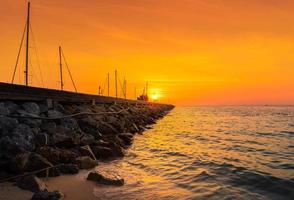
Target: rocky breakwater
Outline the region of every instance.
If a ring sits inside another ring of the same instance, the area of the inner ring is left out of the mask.
[[[22,102],[2,101],[0,104],[0,179],[19,182],[17,185],[23,185],[21,182],[27,174],[40,177],[49,176],[58,176],[62,174],[73,174],[78,173],[79,169],[88,169],[93,168],[97,165],[99,160],[111,159],[124,156],[125,150],[132,144],[135,133],[142,133],[150,124],[154,124],[157,120],[163,116],[174,107],[170,105],[152,104],[139,104],[135,105],[119,104],[96,104],[96,105],[81,103],[68,103],[54,102],[52,105],[47,102]]]

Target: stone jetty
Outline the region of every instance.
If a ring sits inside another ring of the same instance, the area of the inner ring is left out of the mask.
[[[109,103],[105,104],[101,103],[97,104],[72,102],[54,102],[51,104],[45,101],[10,101],[0,100],[0,181],[13,181],[20,187],[36,192],[34,199],[41,199],[42,196],[51,196],[49,195],[62,196],[57,193],[52,193],[48,192],[36,177],[51,177],[58,176],[62,174],[75,174],[79,172],[79,169],[90,169],[99,164],[99,160],[106,160],[113,159],[124,156],[125,152],[132,143],[135,134],[141,133],[146,129],[148,125],[156,123],[156,120],[161,118],[174,107],[170,105],[144,103],[140,104],[123,104]]]

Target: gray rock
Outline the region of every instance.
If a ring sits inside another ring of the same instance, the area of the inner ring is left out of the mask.
[[[9,115],[10,114],[9,110],[2,101],[1,103],[0,101],[0,115]]]
[[[58,103],[59,104],[54,105],[54,109],[57,111],[62,112],[60,113],[65,113],[66,111],[64,107],[62,106],[64,105],[62,105]]]
[[[50,109],[46,106],[48,105],[43,104],[39,104],[40,112],[41,113],[45,113]]]
[[[99,172],[95,171],[96,172],[90,172],[88,175],[87,180],[94,181],[101,184],[109,185],[113,185],[120,186],[124,185],[124,179],[120,177],[117,175],[113,175]]]
[[[5,107],[9,110],[9,114],[14,114],[17,110],[19,106],[11,101],[6,101],[5,103],[4,101]]]
[[[27,125],[31,127],[32,128],[40,127],[42,123],[42,120],[40,119],[33,119],[25,118],[21,118],[20,117],[19,122]]]
[[[22,106],[27,113],[38,115],[40,114],[40,109],[37,103],[31,102],[27,102],[23,104],[22,105]]]
[[[35,143],[38,147],[42,147],[49,144],[49,136],[45,133],[39,133],[35,135]]]
[[[23,154],[18,154],[14,157],[11,160],[9,164],[9,168],[8,171],[15,174],[20,174],[24,173],[26,169],[25,168],[28,162],[30,154],[28,153],[21,153]]]
[[[78,165],[80,169],[89,169],[93,168],[98,165],[98,161],[97,160],[93,160],[93,159],[87,156],[82,156],[84,157],[78,157],[76,160]]]
[[[116,123],[118,120],[116,117],[110,115],[106,117],[106,122],[112,124]]]
[[[26,176],[20,179],[16,182],[16,184],[19,188],[33,192],[43,191],[47,189],[46,185],[45,184],[42,180],[35,176],[31,175],[30,176]]]
[[[60,161],[58,162],[63,163],[76,163],[76,159],[78,156],[79,155],[75,152],[71,150],[65,149],[59,149],[60,155]]]
[[[40,125],[41,130],[47,132],[45,133],[54,134],[57,127],[55,122],[44,122],[46,123],[42,123],[41,127]]]
[[[44,147],[39,148],[37,152],[39,154],[45,158],[51,163],[54,165],[57,165],[61,160],[60,158],[61,152],[60,150],[52,147],[46,146],[42,146]]]
[[[83,134],[81,138],[81,144],[84,145],[92,145],[95,141],[95,140],[94,136],[93,136],[89,134]]]
[[[9,155],[13,155],[29,151],[33,151],[35,148],[34,138],[34,134],[30,128],[29,126],[22,124],[17,124],[17,126],[11,131],[5,135],[3,135],[0,139],[0,152]]]
[[[52,164],[45,158],[40,155],[35,153],[32,153],[30,154],[24,169],[26,170],[24,171],[32,172],[47,168],[51,168],[49,170],[49,176],[59,176],[60,174],[61,173],[57,170],[59,169],[54,168]],[[47,175],[46,171],[42,171],[36,174],[38,176],[45,176]]]
[[[31,199],[32,200],[58,200],[63,198],[64,196],[61,192],[57,191],[50,192],[46,190],[45,191],[41,191],[34,193]]]
[[[52,137],[52,142],[55,146],[65,148],[69,148],[74,147],[80,144],[80,139],[79,135],[78,135],[74,133],[70,134],[60,133],[55,133]]]
[[[110,142],[109,147],[92,146],[91,148],[93,152],[97,159],[107,159],[117,157],[122,157],[124,155],[123,150],[121,147],[116,144],[111,144]]]
[[[80,128],[77,122],[74,118],[65,118],[60,120],[60,125],[66,128],[76,131],[80,131]]]
[[[99,123],[98,127],[97,127],[100,133],[102,133],[102,135],[106,135],[111,134],[109,135],[113,134],[114,135],[119,133],[113,126],[104,122],[100,122],[102,123]]]
[[[31,151],[35,149],[34,138],[34,134],[29,126],[24,124],[20,124],[12,131],[11,136],[11,137],[16,143],[16,144],[25,150]]]
[[[79,168],[78,165],[74,164],[59,164],[61,165],[57,165],[59,166],[57,167],[60,172],[64,174],[77,174],[79,172]]]
[[[47,113],[48,117],[51,118],[56,118],[61,117],[64,115],[60,112],[55,110],[49,110]]]
[[[133,134],[129,133],[122,133],[118,135],[119,138],[123,140],[126,145],[131,145],[133,140]]]
[[[100,134],[97,128],[98,122],[91,117],[86,117],[88,118],[83,118],[78,120],[78,122],[79,126],[84,133],[90,134],[96,138],[99,138],[100,136]]]
[[[92,149],[92,150],[97,159],[105,159],[115,157],[114,154],[111,149],[107,147],[94,146],[90,148]]]
[[[6,116],[1,116],[0,119],[0,136],[2,135],[6,135],[16,127],[18,126],[18,120],[14,118],[4,117]]]

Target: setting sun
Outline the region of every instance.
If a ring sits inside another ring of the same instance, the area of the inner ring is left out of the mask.
[[[151,101],[153,101],[154,102],[159,100],[162,95],[161,90],[156,88],[151,88],[149,94],[150,98],[151,96]]]
[[[166,199],[211,199],[294,199],[294,89],[294,0],[72,0],[1,0],[0,15],[0,124],[0,200],[49,199],[63,200]]]

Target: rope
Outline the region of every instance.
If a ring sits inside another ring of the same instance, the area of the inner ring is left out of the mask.
[[[33,43],[34,43],[34,46],[37,63],[39,70],[40,73],[42,86],[44,87],[44,84],[42,71],[40,65],[40,61],[39,56],[38,49],[35,37],[33,31],[31,24],[30,23],[30,27],[29,27],[31,31]]]
[[[107,76],[102,86],[102,96],[104,94],[105,88],[107,84]]]
[[[129,109],[128,107],[127,109],[123,109],[119,111],[115,112],[100,112],[96,113],[88,112],[82,112],[68,115],[57,117],[50,118],[48,117],[43,117],[32,115],[28,113],[26,113],[26,116],[19,116],[11,115],[7,115],[8,117],[17,118],[27,118],[34,119],[51,120],[58,120],[67,118],[74,117],[82,115],[95,115],[112,114],[118,114],[124,111],[130,110]]]
[[[13,117],[25,118],[42,119],[53,120],[57,119],[61,119],[69,117],[72,117],[80,115],[86,115],[84,114],[91,115],[109,114],[118,114],[124,111],[130,110],[129,109],[128,107],[127,109],[123,109],[117,112],[108,112],[92,113],[86,112],[78,113],[70,115],[63,116],[61,117],[51,118],[32,116],[10,116]],[[40,172],[47,170],[47,175],[48,177],[49,169],[57,167],[63,165],[61,164],[53,166],[49,167],[48,167],[38,170],[19,175],[6,178],[0,180],[0,183],[12,180],[23,177],[31,175],[34,175]],[[91,149],[88,145],[82,147],[82,148],[87,149],[96,161],[97,159]],[[47,137],[46,139],[46,144],[47,142]]]
[[[0,180],[0,184],[1,183],[13,180],[19,178],[27,176],[34,175],[38,173],[43,171],[48,170],[47,172],[47,176],[49,172],[49,169],[55,168],[59,166],[62,166],[62,164],[59,164],[54,166],[44,168],[39,170],[34,171],[23,174],[10,177],[6,178]]]
[[[63,50],[61,51],[62,53],[62,55],[66,66],[68,71],[73,85],[76,93],[77,93],[76,85],[75,84],[70,70],[64,55]]]

